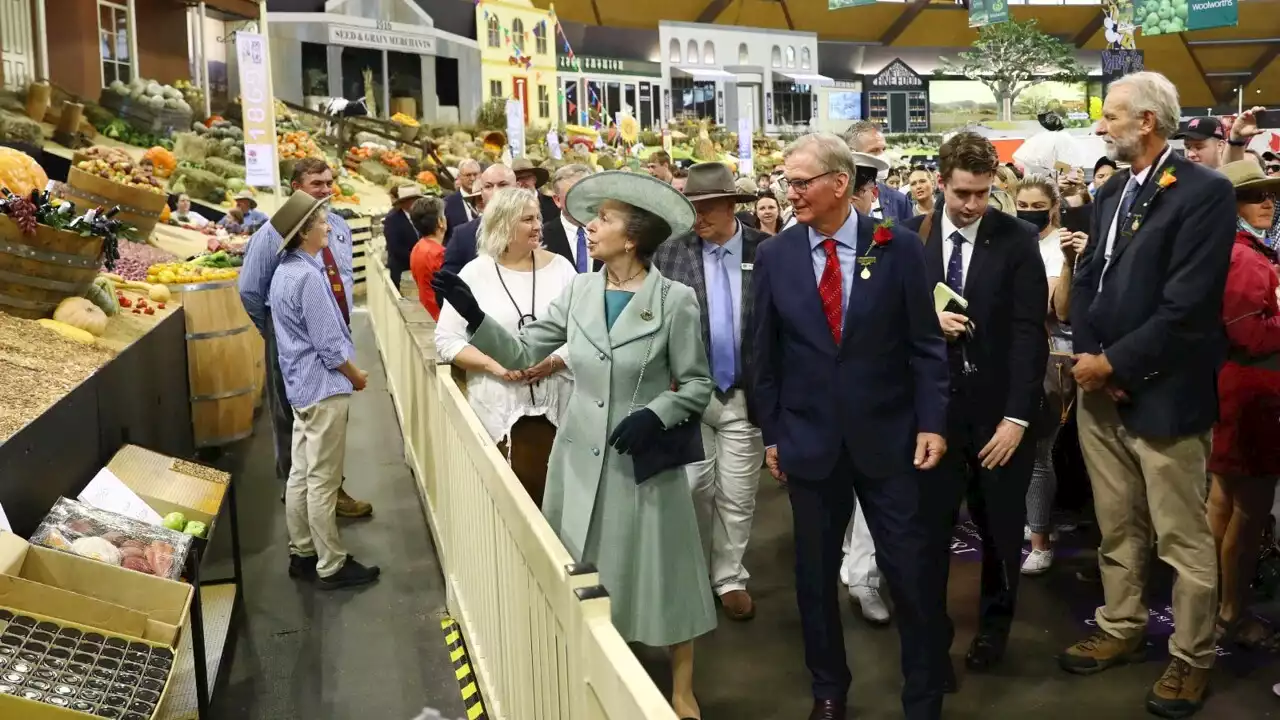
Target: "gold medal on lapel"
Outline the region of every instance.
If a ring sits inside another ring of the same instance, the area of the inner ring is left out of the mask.
[[[653,320],[653,315],[651,311],[646,309],[640,312],[640,316],[643,321],[649,321]]]
[[[871,277],[870,267],[865,265],[860,275],[861,278],[865,280]]]
[[[1134,217],[1131,227],[1131,232],[1137,232],[1140,227],[1141,221],[1140,217]]]

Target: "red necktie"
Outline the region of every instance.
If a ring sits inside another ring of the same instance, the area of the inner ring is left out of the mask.
[[[818,287],[823,310],[834,341],[838,346],[841,342],[842,324],[842,275],[836,251],[836,240],[827,238],[823,243],[823,248],[826,254],[826,262]]]
[[[327,276],[331,289],[339,307],[345,323],[349,326],[350,320],[345,288],[333,254],[328,246],[322,248],[322,256]]]

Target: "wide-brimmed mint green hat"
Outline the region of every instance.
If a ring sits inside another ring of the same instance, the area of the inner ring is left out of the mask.
[[[652,213],[668,223],[672,236],[681,235],[691,230],[696,216],[695,209],[687,198],[668,184],[649,175],[622,171],[608,171],[584,177],[570,189],[565,200],[565,207],[571,218],[584,226],[595,215],[603,202],[611,200],[621,202]]]

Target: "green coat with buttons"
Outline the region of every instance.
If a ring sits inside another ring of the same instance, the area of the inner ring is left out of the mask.
[[[471,344],[510,370],[531,367],[562,346],[566,346],[575,384],[551,452],[542,512],[576,561],[594,563],[612,600],[612,622],[627,641],[662,647],[689,640],[715,628],[716,617],[690,489],[683,468],[668,471],[636,485],[631,457],[617,453],[607,442],[615,425],[635,409],[649,407],[668,428],[704,412],[714,389],[702,339],[700,311],[693,291],[683,284],[666,280],[652,268],[642,286],[609,329],[606,324],[604,272],[582,274],[550,305],[545,315],[514,336],[487,319],[472,337]],[[651,341],[653,347],[637,394],[637,386]],[[662,282],[671,283],[665,303],[662,299]]]

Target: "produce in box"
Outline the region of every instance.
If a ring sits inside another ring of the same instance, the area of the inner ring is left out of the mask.
[[[175,580],[180,578],[193,536],[157,525],[152,525],[66,498],[60,498],[29,540],[34,544],[55,549],[159,577]]]
[[[102,159],[93,158],[80,161],[76,166],[80,170],[126,186],[147,190],[159,194],[166,194],[162,182],[153,172],[150,168],[150,163],[136,165],[127,161],[120,161],[112,162]]]

